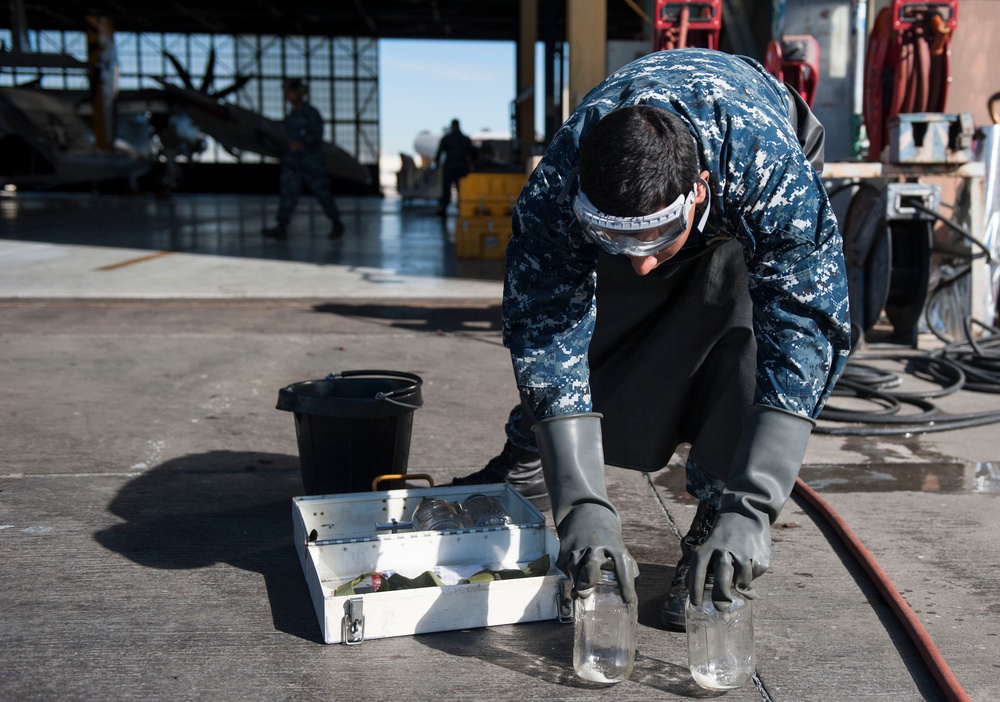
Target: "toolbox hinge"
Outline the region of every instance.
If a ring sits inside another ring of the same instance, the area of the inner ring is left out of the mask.
[[[342,639],[345,644],[354,645],[362,643],[364,638],[365,623],[363,609],[363,597],[351,597],[345,603],[345,614],[342,620]]]

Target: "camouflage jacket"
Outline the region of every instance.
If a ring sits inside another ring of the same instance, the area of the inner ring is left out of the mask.
[[[300,108],[292,110],[286,117],[284,123],[289,142],[296,141],[301,141],[305,147],[299,151],[294,152],[287,150],[284,157],[293,161],[315,158],[321,158],[321,153],[323,134],[323,122],[322,117],[318,110],[308,103],[304,103]]]
[[[600,118],[620,106],[650,104],[674,112],[686,122],[699,147],[700,169],[710,172],[711,212],[704,232],[694,230],[675,260],[690,259],[718,237],[738,240],[745,250],[758,351],[755,402],[815,418],[826,401],[846,361],[850,343],[847,288],[841,236],[820,177],[804,155],[789,121],[787,95],[782,85],[753,60],[698,48],[651,53],[620,69],[591,91],[560,129],[520,195],[513,217],[513,238],[508,246],[503,306],[504,344],[511,352],[517,385],[537,418],[591,411],[588,349],[597,313],[595,268],[598,249],[585,238],[570,206],[580,186],[575,175],[580,143]]]

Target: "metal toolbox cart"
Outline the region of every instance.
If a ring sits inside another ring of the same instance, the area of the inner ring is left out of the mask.
[[[354,644],[369,639],[553,619],[571,615],[565,577],[555,566],[558,550],[558,538],[546,527],[544,518],[519,492],[505,484],[436,487],[293,498],[294,541],[325,642]],[[476,492],[496,497],[511,516],[511,525],[439,531],[416,531],[404,526],[421,500],[427,496],[460,502]],[[440,587],[360,592],[349,584],[363,574],[388,571],[413,579],[431,570],[442,583]],[[461,583],[482,570],[512,571],[547,562],[544,575]]]

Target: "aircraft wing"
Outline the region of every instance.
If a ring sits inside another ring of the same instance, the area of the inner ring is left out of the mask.
[[[15,168],[13,163],[6,163],[8,156],[16,149],[15,145],[23,144],[25,148],[36,155],[52,169],[57,158],[57,152],[55,147],[42,130],[21,107],[13,88],[0,89],[0,141],[4,144],[3,153],[0,157],[0,170],[8,174]]]
[[[163,97],[175,109],[182,112],[191,118],[200,130],[231,152],[250,152],[278,159],[286,149],[288,141],[283,123],[239,106],[219,101],[203,93],[163,82]],[[368,185],[371,181],[370,172],[351,155],[334,144],[324,142],[323,147],[328,173],[333,177],[350,182]]]

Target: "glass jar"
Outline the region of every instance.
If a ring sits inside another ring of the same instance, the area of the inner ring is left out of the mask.
[[[510,516],[499,500],[491,496],[477,493],[466,498],[461,505],[466,525],[471,528],[479,528],[510,525],[512,521]]]
[[[415,530],[421,531],[434,530],[442,530],[466,529],[460,508],[457,504],[444,499],[425,497],[416,507],[411,518]]]
[[[638,606],[628,604],[623,600],[619,583],[613,570],[602,570],[600,579],[590,597],[575,600],[575,627],[573,660],[576,673],[581,679],[602,683],[616,683],[626,680],[630,675],[634,666],[637,628]]]
[[[721,610],[717,609],[712,599],[713,582],[710,577],[706,583],[702,604],[696,608],[688,598],[685,611],[688,648],[689,669],[696,683],[701,687],[712,690],[728,690],[742,687],[751,679],[755,671],[754,656],[754,639],[751,603],[734,590],[733,602]]]

